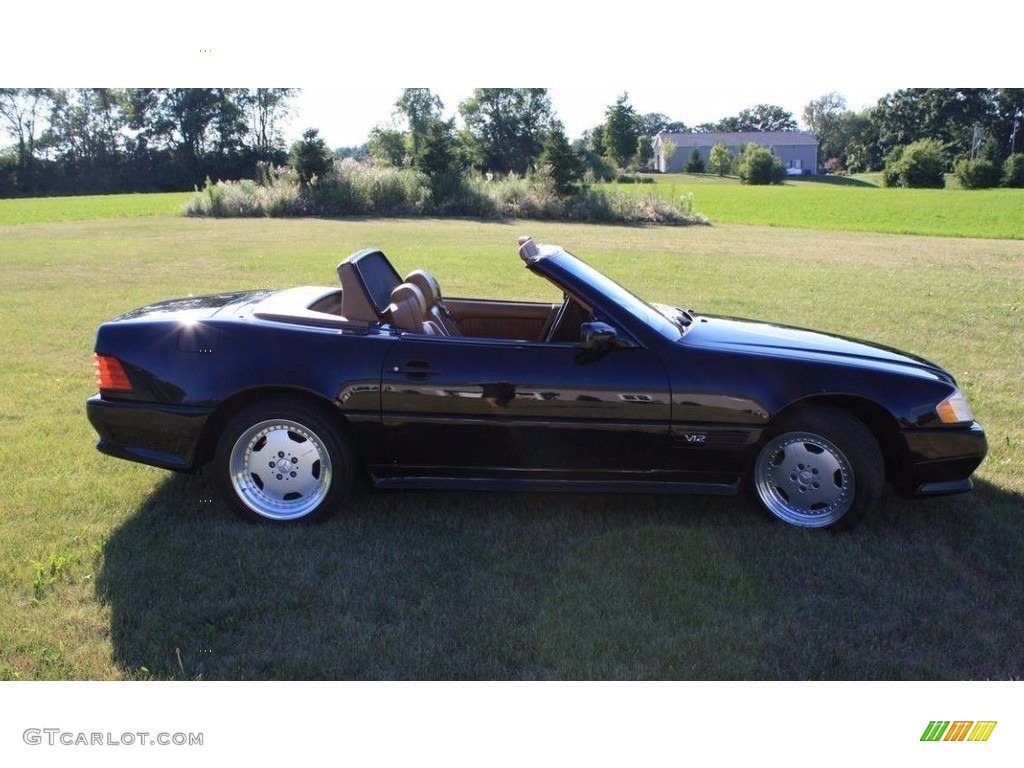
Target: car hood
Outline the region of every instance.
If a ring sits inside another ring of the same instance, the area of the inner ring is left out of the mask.
[[[894,366],[936,376],[951,383],[955,383],[948,372],[931,362],[915,355],[880,345],[846,337],[786,326],[740,319],[698,315],[681,342],[687,345],[763,355],[779,356],[840,364],[890,368]]]

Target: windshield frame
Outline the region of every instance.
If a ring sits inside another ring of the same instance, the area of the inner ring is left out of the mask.
[[[595,308],[626,325],[628,330],[637,325],[655,332],[662,338],[675,342],[683,336],[684,329],[649,303],[591,265],[559,247],[541,245],[539,255],[528,261],[527,266],[541,273],[571,293],[577,293],[593,298]]]

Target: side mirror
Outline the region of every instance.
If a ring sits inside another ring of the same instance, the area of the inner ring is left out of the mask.
[[[581,324],[581,339],[580,346],[585,350],[602,352],[613,349],[630,347],[635,346],[632,342],[620,336],[616,328],[606,323],[598,321],[593,321]]]

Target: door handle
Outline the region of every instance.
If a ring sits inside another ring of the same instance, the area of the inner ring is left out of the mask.
[[[438,375],[440,371],[431,367],[430,364],[424,361],[414,360],[406,362],[404,366],[393,366],[393,372],[400,373],[413,377],[423,377],[431,375]]]

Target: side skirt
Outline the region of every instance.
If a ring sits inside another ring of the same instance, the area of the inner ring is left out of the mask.
[[[740,489],[740,480],[717,483],[656,480],[579,480],[503,477],[499,478],[424,476],[378,477],[371,474],[371,481],[375,487],[383,489],[412,489],[545,492],[690,494],[713,495],[736,495]]]

